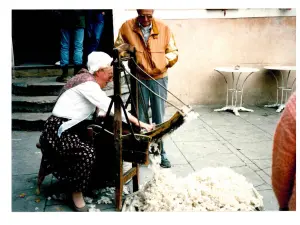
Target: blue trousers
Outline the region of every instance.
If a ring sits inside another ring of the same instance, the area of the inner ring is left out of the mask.
[[[95,51],[97,51],[100,41],[104,26],[104,21],[101,21],[97,22],[92,22],[88,24],[87,29],[88,39],[87,56],[92,52]]]
[[[150,103],[152,115],[152,123],[159,124],[163,123],[164,121],[165,109],[165,101],[161,99],[148,90],[148,89],[141,84],[138,84],[139,90],[141,91],[141,95],[139,92],[139,103],[138,105],[139,119],[144,122],[151,122],[146,120],[148,117],[149,101]],[[165,99],[167,99],[167,91],[164,89],[154,81],[152,80],[141,80],[146,86],[152,90],[152,91]],[[160,84],[167,89],[168,83],[168,77],[166,77],[156,80]],[[159,145],[161,152],[161,157],[162,159],[167,158],[166,153],[163,146],[163,142],[161,141]],[[144,99],[144,105],[142,99]]]
[[[84,32],[84,28],[78,28],[74,29],[61,29],[61,42],[60,59],[60,63],[61,67],[65,66],[69,64],[69,58],[70,40],[70,36],[74,34],[74,46],[73,61],[75,65],[82,65],[83,61],[83,48]]]

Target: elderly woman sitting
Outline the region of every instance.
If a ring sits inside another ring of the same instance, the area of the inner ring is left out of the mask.
[[[107,111],[111,100],[102,90],[113,78],[112,58],[104,52],[92,52],[88,57],[88,63],[87,61],[88,70],[83,69],[66,83],[56,103],[51,115],[47,120],[44,126],[44,129],[40,137],[40,143],[43,156],[42,160],[43,168],[47,170],[46,174],[52,173],[58,180],[63,181],[67,184],[68,189],[72,194],[72,205],[75,211],[87,211],[88,209],[83,198],[83,193],[88,187],[90,182],[93,165],[95,162],[95,149],[82,137],[80,125],[87,118],[94,113],[97,107],[102,115]],[[149,131],[153,129],[153,126],[142,122],[127,112],[130,122],[145,129]],[[127,121],[122,113],[122,119],[125,123]]]

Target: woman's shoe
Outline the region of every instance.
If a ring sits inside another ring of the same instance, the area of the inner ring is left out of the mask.
[[[86,203],[85,206],[81,207],[80,208],[76,206],[72,197],[72,195],[71,193],[68,197],[68,201],[70,202],[71,206],[72,207],[74,211],[79,212],[88,212],[88,208],[89,209]]]
[[[72,207],[74,211],[79,212],[88,212],[88,207],[85,203],[85,206],[80,208],[76,206],[73,200],[72,201]]]

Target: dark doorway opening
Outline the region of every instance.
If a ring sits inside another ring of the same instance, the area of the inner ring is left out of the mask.
[[[53,65],[60,60],[60,18],[57,13],[57,10],[12,10],[12,37],[14,60],[15,66],[26,65]],[[113,19],[112,10],[101,10],[105,13],[104,20],[104,26],[98,51],[103,51],[112,56],[113,42],[114,38],[113,35]],[[71,53],[72,49],[70,49]]]

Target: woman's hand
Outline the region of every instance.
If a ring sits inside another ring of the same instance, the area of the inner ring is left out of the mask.
[[[146,132],[148,132],[154,129],[155,128],[155,124],[148,124],[140,121],[140,126],[145,129],[148,131]]]
[[[147,132],[148,132],[154,129],[155,128],[155,124],[148,124],[138,120],[137,118],[133,116],[129,113],[128,114],[128,115],[130,122],[137,126],[143,128],[144,130],[145,128]]]

